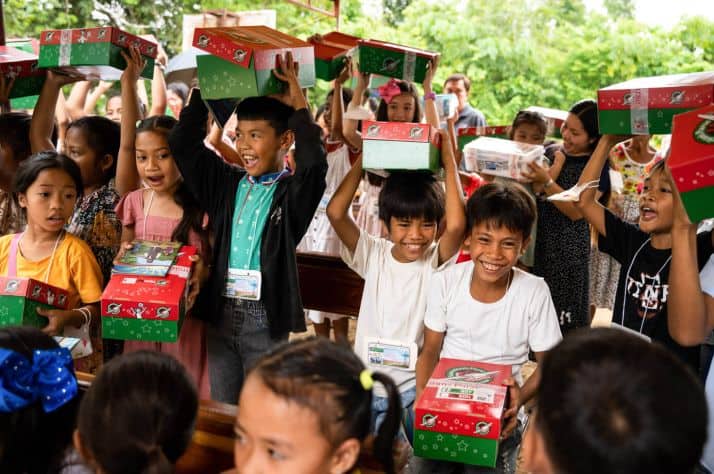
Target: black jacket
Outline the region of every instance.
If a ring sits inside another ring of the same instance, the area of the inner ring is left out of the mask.
[[[294,175],[284,178],[277,183],[266,224],[262,232],[261,253],[262,292],[261,299],[265,307],[271,335],[275,337],[290,332],[306,331],[304,314],[300,295],[296,257],[296,247],[308,228],[325,189],[325,178],[327,170],[326,154],[321,138],[321,130],[306,108],[294,112],[289,121],[289,127],[295,133],[295,155],[296,169]],[[196,315],[212,323],[217,323],[222,314],[224,280],[227,273],[231,243],[232,222],[238,185],[245,171],[227,164],[204,145],[205,130],[208,113],[199,90],[194,90],[189,105],[180,113],[180,120],[169,135],[169,144],[174,158],[188,187],[208,215],[215,235],[211,273],[198,299]]]

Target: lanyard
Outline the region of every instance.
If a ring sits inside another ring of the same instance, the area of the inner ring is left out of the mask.
[[[12,255],[10,257],[8,264],[8,276],[15,277],[17,272],[16,255],[19,248],[20,242],[26,233],[24,231],[13,243]],[[48,283],[48,279],[50,274],[54,259],[59,243],[64,235],[64,230],[59,233],[59,234],[54,244],[52,252],[50,258],[49,264],[44,277],[44,283]]]
[[[149,213],[152,205],[155,193],[153,189],[152,188],[147,207],[144,212],[143,230],[143,234],[140,239],[147,239],[147,222],[149,217]]]

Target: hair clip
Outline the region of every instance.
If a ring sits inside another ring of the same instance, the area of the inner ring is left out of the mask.
[[[599,180],[594,180],[582,184],[578,184],[568,189],[561,192],[548,197],[547,199],[551,201],[578,202],[580,197],[581,193],[587,189],[593,188],[597,188],[599,185]]]
[[[393,100],[393,98],[403,93],[399,86],[397,81],[393,78],[386,83],[378,87],[378,93],[381,98],[388,104]]]
[[[365,391],[371,391],[374,384],[374,381],[372,377],[372,373],[369,369],[365,369],[360,373],[359,378],[360,382]]]

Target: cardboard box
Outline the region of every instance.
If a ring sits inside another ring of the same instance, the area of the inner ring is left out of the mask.
[[[669,157],[667,162],[691,221],[697,222],[707,218],[714,217],[714,105],[709,106],[674,116],[673,130]]]
[[[559,138],[561,137],[561,128],[566,120],[569,112],[557,109],[548,108],[544,107],[532,106],[524,110],[541,113],[546,120],[548,127],[546,134],[548,136]]]
[[[299,65],[298,78],[302,88],[311,87],[315,85],[315,69],[314,48],[312,44],[265,26],[248,26],[244,27],[195,28],[193,46],[211,54],[197,56],[198,77],[204,99],[242,98],[267,95],[282,92],[285,84],[276,78],[272,72],[277,65],[277,56],[290,51]]]
[[[121,30],[115,27],[99,27],[95,28],[56,30],[43,31],[41,35],[39,59],[39,67],[44,68],[68,67],[72,70],[85,75],[90,79],[119,80],[122,73],[127,64],[119,52],[123,50],[128,51],[129,46],[137,46],[146,61],[146,65],[140,76],[149,79],[153,79],[154,61],[157,55],[157,45],[149,41]]]
[[[363,165],[364,169],[387,170],[424,170],[437,171],[440,166],[440,154],[441,138],[438,130],[426,124],[399,122],[387,122],[363,121]]]
[[[375,40],[361,40],[358,42],[359,70],[363,72],[372,73],[418,83],[423,83],[429,61],[434,59],[440,54],[433,52]]]
[[[339,74],[343,66],[350,51],[356,48],[359,38],[334,31],[322,36],[322,42],[310,41],[314,45],[315,51],[315,73],[317,78],[327,81],[334,80]]]
[[[192,264],[189,257],[197,252],[195,247],[183,246],[176,261],[165,277],[158,277],[122,274],[118,273],[113,274],[102,295],[101,304],[102,326],[102,334],[104,338],[161,342],[177,342],[185,314],[188,285]]]
[[[511,367],[507,366],[452,359],[441,359],[415,406],[414,454],[420,457],[490,467],[495,467],[497,458],[499,439],[502,427],[502,419],[508,405],[508,391],[502,382],[511,375]]]
[[[67,309],[69,302],[67,291],[30,278],[20,277],[4,277],[0,278],[0,326],[18,326],[23,325],[41,328],[47,325],[48,321],[45,317],[38,315],[36,311],[38,307],[46,309]]]
[[[38,69],[38,59],[36,55],[16,48],[11,46],[0,46],[0,75],[6,76],[6,79],[16,79],[10,93],[10,98],[18,98],[39,95],[46,75],[45,71]]]
[[[528,170],[528,164],[542,158],[545,148],[541,145],[531,145],[498,138],[486,137],[480,137],[465,146],[463,158],[465,169],[469,171],[524,181],[523,172]]]
[[[460,150],[463,151],[465,146],[477,138],[483,136],[508,139],[510,126],[489,126],[485,127],[471,127],[461,128],[457,130],[457,142]]]
[[[714,71],[704,72],[640,78],[613,85],[599,90],[598,99],[599,131],[603,134],[671,134],[673,116],[687,111],[714,103]]]

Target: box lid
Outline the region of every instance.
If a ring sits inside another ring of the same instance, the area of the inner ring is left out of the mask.
[[[668,163],[677,186],[681,193],[714,185],[714,104],[674,116],[670,152]]]
[[[3,73],[6,77],[13,78],[39,75],[43,75],[44,71],[37,69],[37,63],[38,59],[36,55],[28,53],[19,49],[9,46],[0,46],[0,73]]]
[[[330,60],[345,54],[350,50],[356,47],[360,38],[334,31],[322,36],[322,41],[313,40],[309,42],[315,46],[315,57],[326,60]]]
[[[411,53],[417,56],[423,57],[428,59],[432,59],[440,55],[439,53],[401,45],[372,39],[366,40],[362,39],[358,41],[358,46],[367,46],[387,50],[407,53]]]
[[[430,142],[436,146],[440,146],[440,136],[437,129],[433,128],[429,124],[400,122],[389,122],[363,121],[363,140],[380,140],[406,142],[417,142],[426,143]]]
[[[313,45],[297,38],[265,26],[244,26],[242,27],[228,27],[196,28],[194,32],[193,46],[245,68],[249,67],[254,54],[261,52],[273,52],[278,53],[296,48],[308,48],[313,49]],[[309,62],[307,57],[303,57],[297,51],[292,51],[295,60],[300,63]],[[275,67],[274,62],[268,65],[256,65],[257,70]]]
[[[34,279],[23,277],[12,277],[0,276],[0,295],[11,296],[18,296],[62,309],[67,309],[69,302],[68,291],[39,281]]]
[[[598,90],[598,107],[607,110],[624,110],[634,108],[691,108],[707,105],[714,102],[714,71],[638,78],[609,86]]]
[[[97,27],[93,28],[87,28],[56,30],[46,30],[41,33],[40,45],[59,45],[110,42],[120,47],[125,48],[132,46],[138,47],[141,54],[148,57],[156,58],[157,54],[157,45],[152,42],[114,27]]]
[[[473,127],[458,128],[457,133],[458,137],[465,136],[478,136],[501,135],[508,135],[509,130],[510,126],[506,125],[502,126]]]
[[[522,157],[527,159],[540,157],[545,151],[544,146],[517,142],[510,140],[500,138],[486,137],[481,136],[464,146],[464,154],[488,154],[488,156],[494,155],[513,156]]]

